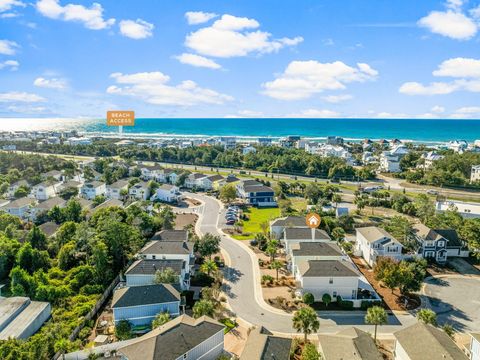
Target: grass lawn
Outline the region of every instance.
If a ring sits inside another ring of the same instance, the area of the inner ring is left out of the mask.
[[[296,210],[300,212],[306,210],[307,204],[307,200],[301,197],[292,197],[288,198],[290,199],[292,203],[292,207]]]
[[[260,225],[265,222],[269,223],[268,222],[280,216],[280,208],[257,208],[251,207],[245,212],[250,219],[247,221],[243,221],[243,235],[234,235],[233,238],[240,240],[253,239],[256,233],[260,233],[262,230]]]

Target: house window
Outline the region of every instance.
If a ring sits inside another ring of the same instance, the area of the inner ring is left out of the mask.
[[[188,355],[188,353],[186,353],[183,355],[183,359],[187,359]]]
[[[440,247],[444,247],[445,243],[444,245],[444,241],[438,241],[438,246]]]
[[[434,241],[425,241],[425,246],[428,247],[433,247],[434,245]]]
[[[333,284],[333,278],[330,278],[329,280],[329,284]]]
[[[156,259],[156,255],[152,255],[152,259],[155,260]]]
[[[335,291],[333,291],[333,297],[337,297],[337,292]]]

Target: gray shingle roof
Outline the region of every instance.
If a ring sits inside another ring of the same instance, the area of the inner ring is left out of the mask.
[[[265,360],[290,360],[290,350],[292,346],[292,339],[282,337],[270,336],[261,332],[262,328],[258,328],[251,331],[246,342],[244,350],[239,360],[248,360],[252,359]]]
[[[184,266],[184,261],[179,259],[178,260],[168,259],[158,259],[154,260],[148,259],[141,259],[136,261],[129,267],[125,273],[125,275],[154,275],[158,271],[162,271],[166,269],[166,268],[170,268],[174,270],[176,274],[180,275],[182,270]]]
[[[312,239],[312,229],[308,228],[285,228],[285,240],[308,240]],[[319,229],[315,229],[314,234],[314,240],[326,240],[330,241],[331,239],[329,235],[323,230]]]
[[[129,182],[126,180],[119,180],[113,183],[114,184],[106,185],[110,188],[115,189],[120,189],[125,187],[128,186]]]
[[[173,241],[187,241],[188,237],[188,232],[185,230],[163,230],[158,232],[150,239],[152,240]]]
[[[60,207],[66,204],[66,202],[63,198],[57,197],[52,197],[38,204],[35,208],[43,210],[49,210],[56,206],[58,206]]]
[[[369,242],[374,242],[385,237],[393,240],[396,241],[393,236],[388,233],[387,231],[382,228],[372,226],[368,227],[364,227],[355,229]]]
[[[300,263],[298,266],[300,272],[303,277],[358,277],[359,275],[352,264],[346,261],[332,260],[310,260]]]
[[[112,301],[112,308],[116,308],[156,304],[180,301],[180,294],[174,287],[169,284],[159,284],[157,285],[148,285],[127,287],[116,290],[114,293]]]
[[[337,360],[382,360],[383,358],[376,346],[370,334],[353,327],[341,331],[335,335],[319,335],[319,339],[321,351],[326,359]]]
[[[23,197],[11,202],[4,206],[5,209],[10,208],[17,208],[22,207],[35,203],[36,201],[35,199],[26,197]]]
[[[273,189],[267,186],[263,185],[244,185],[244,191],[249,193],[268,192],[272,193],[274,192]]]
[[[440,359],[447,360],[468,360],[467,356],[456,345],[450,337],[443,331],[435,327],[419,322],[415,324],[399,331],[395,332],[394,335],[399,343],[408,355],[411,360],[436,360]]]
[[[278,226],[303,227],[307,227],[306,223],[306,219],[305,217],[295,216],[286,216],[288,217],[280,218],[275,220],[270,224],[273,226]]]
[[[295,256],[342,256],[343,254],[339,246],[334,242],[299,242],[298,246],[292,245],[292,255]]]
[[[193,248],[193,243],[186,242],[180,241],[161,241],[155,240],[150,242],[138,253],[143,254],[188,254],[192,252]]]

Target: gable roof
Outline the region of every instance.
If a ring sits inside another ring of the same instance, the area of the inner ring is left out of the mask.
[[[439,359],[450,360],[468,360],[467,356],[460,350],[449,336],[443,331],[431,325],[429,325],[420,322],[401,330],[393,333],[398,342],[408,355],[411,360],[435,360]]]
[[[370,334],[360,330],[358,328],[352,327],[341,331],[334,335],[319,335],[320,348],[324,358],[331,360],[382,360],[383,358],[376,346]]]
[[[300,242],[297,244],[293,244],[291,248],[292,248],[292,254],[295,258],[295,256],[342,256],[343,254],[339,246],[334,242]]]
[[[152,240],[173,241],[187,241],[188,239],[188,231],[184,230],[163,230],[154,234],[154,236],[150,239]]]
[[[293,339],[289,338],[277,337],[262,333],[262,326],[251,331],[249,335],[243,351],[239,360],[248,360],[252,359],[265,360],[290,360],[290,351]]]
[[[57,224],[53,222],[47,222],[38,226],[41,231],[48,237],[49,237],[55,234],[60,226],[60,225]]]
[[[66,204],[66,200],[60,197],[53,197],[41,202],[35,206],[36,209],[45,210],[49,210],[56,206],[58,206],[60,207]]]
[[[285,217],[276,219],[271,222],[271,226],[281,226],[300,227],[309,227],[306,225],[306,221],[305,217],[295,216],[289,216]]]
[[[211,175],[213,176],[209,176],[208,179],[212,182],[213,182],[224,179],[225,178],[221,175]]]
[[[443,239],[447,239],[447,247],[460,247],[462,244],[457,232],[452,229],[432,229],[423,224],[419,223],[414,225],[413,228],[414,233],[419,237],[421,241],[429,240],[430,241],[435,241]]]
[[[162,271],[168,268],[173,269],[177,275],[180,275],[183,268],[184,261],[179,259],[178,260],[170,259],[157,259],[153,260],[149,259],[141,259],[136,261],[126,270],[125,275],[154,275],[158,271]]]
[[[180,301],[180,294],[171,284],[156,284],[154,285],[147,285],[126,287],[116,290],[113,295],[112,302],[112,308],[116,308],[138,306],[171,302]]]
[[[385,229],[373,226],[369,226],[371,227],[363,227],[355,229],[367,240],[367,241],[371,243],[381,239],[385,237],[393,240],[396,241],[396,240],[392,235],[388,233]]]
[[[303,278],[304,277],[358,277],[359,275],[352,264],[350,262],[337,260],[311,260],[302,262],[297,266]]]
[[[164,255],[171,254],[190,254],[193,249],[193,243],[181,241],[163,241],[155,240],[147,243],[139,252],[141,254],[160,254],[158,255],[166,254]]]
[[[307,228],[286,228],[284,231],[284,236],[286,240],[308,240],[312,239],[312,229],[305,227]],[[319,229],[314,229],[314,240],[326,240],[330,241],[331,239],[329,235],[323,230]]]
[[[128,186],[129,182],[126,180],[119,180],[109,185],[106,186],[113,189],[120,189],[125,187]]]
[[[249,192],[253,193],[264,192],[273,193],[274,191],[273,189],[267,186],[263,185],[244,185],[243,187],[244,191],[248,193]]]
[[[192,349],[218,333],[223,333],[224,326],[211,318],[205,316],[195,319],[186,315],[181,315],[174,319],[144,335],[134,340],[127,345],[119,348],[118,351],[130,360],[173,360],[177,359]]]
[[[30,205],[36,202],[36,200],[32,198],[24,197],[13,201],[3,206],[5,207],[2,207],[6,209],[13,208],[18,208]]]

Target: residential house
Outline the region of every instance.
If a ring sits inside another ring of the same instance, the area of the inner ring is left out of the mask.
[[[455,141],[451,141],[447,144],[447,148],[454,151],[454,152],[462,154],[467,148],[468,146],[468,142],[464,140],[453,140]]]
[[[382,360],[383,356],[379,351],[371,335],[370,334],[355,327],[347,328],[335,334],[323,334],[318,336],[319,342],[319,351],[322,355],[322,360]]]
[[[310,261],[300,262],[297,266],[295,278],[298,284],[297,287],[301,288],[302,294],[311,293],[317,301],[321,301],[323,294],[329,294],[334,302],[339,295],[344,299],[357,299],[357,295],[360,283],[359,282],[360,275],[353,264],[349,261],[335,260],[308,260]]]
[[[438,328],[418,321],[417,323],[394,333],[395,340],[394,355],[394,360],[467,360],[468,358],[449,336],[445,332]]]
[[[181,315],[161,326],[139,337],[124,341],[117,342],[71,353],[65,355],[65,360],[88,360],[90,352],[102,358],[111,357],[115,359],[128,360],[191,360],[195,359],[202,360],[216,360],[224,351],[224,330],[225,326],[211,318],[205,316],[195,319],[187,315]]]
[[[427,259],[433,259],[438,263],[444,264],[447,261],[448,257],[455,257],[468,256],[468,250],[466,250],[456,231],[452,229],[432,229],[422,224],[415,224],[413,227],[413,239],[417,245],[417,254]]]
[[[139,166],[141,173],[141,177],[142,179],[147,181],[151,180],[155,180],[159,181],[158,179],[162,176],[163,178],[163,169],[161,165],[159,164],[155,164],[151,165],[141,165]]]
[[[236,137],[220,137],[218,141],[219,145],[223,146],[226,150],[230,149],[234,149],[236,146]]]
[[[285,228],[308,228],[305,217],[297,216],[285,216],[287,217],[278,218],[270,222],[270,234],[277,239],[282,239]]]
[[[255,180],[244,180],[237,184],[236,187],[238,197],[242,198],[246,203],[254,206],[263,207],[273,207],[277,206],[275,199],[275,195],[273,189]]]
[[[29,214],[29,219],[32,221],[36,221],[39,216],[39,215],[47,213],[55,207],[63,208],[66,204],[66,200],[60,197],[52,197],[47,200],[40,202],[37,204],[30,207]]]
[[[69,138],[67,142],[70,146],[86,145],[90,145],[92,144],[92,140],[91,138],[83,137],[71,137],[73,138]]]
[[[105,195],[106,193],[106,185],[104,182],[98,181],[91,181],[83,184],[83,185],[80,192],[82,197],[86,198],[84,199],[92,200],[97,196]]]
[[[48,172],[42,174],[42,177],[46,180],[50,179],[54,179],[59,182],[65,180],[63,175],[62,171],[56,170],[52,170]]]
[[[199,173],[191,173],[193,174],[189,174],[185,180],[184,186],[187,188],[193,189],[196,188],[201,188],[201,179],[208,177],[207,176],[207,175]]]
[[[177,186],[168,184],[164,184],[157,188],[156,193],[152,196],[151,200],[153,201],[156,200],[171,203],[176,203],[181,200],[182,196]]]
[[[127,194],[128,190],[129,182],[126,180],[119,180],[110,185],[106,185],[106,197],[110,199],[116,199],[118,200],[123,198],[123,193]]]
[[[20,187],[23,187],[27,189],[29,188],[29,185],[27,181],[25,180],[21,180],[11,184],[8,188],[7,193],[7,197],[11,199],[15,198],[15,194]]]
[[[442,213],[446,211],[453,210],[457,211],[462,217],[467,218],[480,218],[480,203],[471,203],[453,200],[446,200],[444,201],[437,201],[435,207],[437,213]]]
[[[344,144],[344,140],[342,137],[336,136],[327,136],[326,143],[329,145],[342,145]]]
[[[150,240],[154,241],[156,240],[167,241],[188,242],[188,231],[184,230],[161,230],[153,235],[153,236]]]
[[[146,182],[142,182],[142,181],[132,185],[129,189],[129,195],[133,198],[137,199],[138,200],[148,200],[150,197],[150,188],[148,183]]]
[[[423,162],[423,164],[419,164],[418,167],[424,169],[428,169],[432,167],[434,163],[435,162],[444,158],[444,156],[440,155],[433,151],[430,151],[430,152],[422,154],[421,158],[421,162]]]
[[[402,251],[403,247],[402,244],[386,231],[383,228],[373,227],[356,228],[356,238],[355,251],[357,255],[362,256],[369,265],[373,267],[378,257],[384,256],[390,257],[396,260],[402,260]]]
[[[292,347],[293,339],[288,337],[273,336],[261,327],[256,328],[251,330],[249,334],[243,351],[240,357],[240,360],[250,360],[254,359],[259,360],[289,360]]]
[[[473,183],[479,181],[480,181],[480,165],[473,165],[471,169],[471,174],[470,181]]]
[[[331,240],[330,236],[323,230],[319,229],[303,228],[288,228],[288,227],[284,229],[282,241],[285,246],[285,250],[287,254],[291,251],[292,246],[301,242],[330,242]]]
[[[123,202],[122,200],[114,199],[109,199],[100,204],[95,207],[94,208],[94,212],[103,208],[114,207],[118,207],[123,208],[124,206]]]
[[[48,237],[51,237],[55,235],[58,230],[60,226],[61,225],[54,223],[56,222],[47,222],[38,226],[41,231]]]
[[[24,197],[8,203],[1,208],[0,209],[10,214],[18,217],[25,220],[29,217],[30,208],[36,204],[37,202],[35,199],[26,197]]]
[[[254,146],[248,145],[250,146],[246,146],[242,148],[242,154],[245,155],[249,154],[250,153],[256,153],[257,150],[256,149]]]
[[[146,259],[138,259],[129,267],[125,273],[126,281],[126,286],[152,285],[155,284],[155,277],[157,272],[161,272],[168,268],[172,269],[178,277],[178,281],[174,283],[179,285],[182,290],[188,290],[190,286],[190,273],[189,264],[183,260],[177,259],[158,259],[154,260]]]
[[[119,288],[113,293],[112,305],[114,321],[116,326],[122,320],[127,320],[134,326],[149,326],[157,314],[164,312],[168,312],[172,317],[180,315],[180,307],[181,297],[179,292],[170,284],[157,284],[153,285],[144,285]]]
[[[290,250],[287,256],[289,260],[289,266],[294,276],[298,270],[298,266],[300,263],[312,260],[348,260],[348,256],[343,252],[336,242],[330,241],[332,242],[301,242],[291,245],[289,249]]]
[[[272,145],[272,138],[265,137],[261,137],[257,139],[257,143],[261,146],[268,146]]]
[[[470,350],[470,359],[473,360],[480,360],[480,333],[471,333],[471,338],[470,347],[469,352]]]
[[[395,145],[391,150],[382,152],[380,159],[379,170],[383,172],[401,172],[400,165],[400,160],[409,152],[408,148],[403,145]]]
[[[213,185],[213,190],[218,191],[225,186],[230,184],[235,185],[241,180],[232,174],[228,174],[227,177],[220,180],[214,182]]]
[[[34,198],[40,201],[49,199],[51,197],[55,196],[57,193],[58,186],[59,188],[61,184],[60,182],[47,180],[40,183],[36,185],[32,186],[31,192],[29,196]]]

